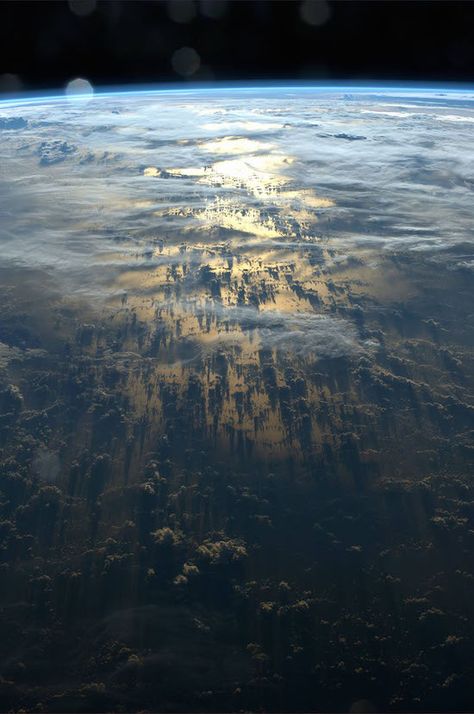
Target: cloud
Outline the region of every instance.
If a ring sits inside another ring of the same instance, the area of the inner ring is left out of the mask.
[[[58,163],[64,161],[72,154],[76,153],[76,146],[69,144],[67,141],[57,140],[42,142],[37,150],[40,157],[40,165],[44,166]]]
[[[0,129],[13,130],[25,129],[28,123],[23,117],[19,116],[17,117],[14,116],[10,117],[0,117]]]
[[[0,341],[0,370],[5,370],[11,362],[21,361],[25,359],[45,356],[46,354],[45,350],[34,348],[21,349],[15,346],[11,346]]]
[[[292,260],[307,268],[308,253],[318,253],[318,264],[329,260],[320,245],[356,258],[368,249],[427,254],[465,242],[472,243],[472,151],[467,129],[469,107],[457,108],[456,97],[424,97],[434,104],[416,108],[421,99],[410,93],[367,95],[355,92],[350,102],[329,94],[292,91],[291,96],[280,93],[246,102],[237,96],[167,99],[151,97],[93,99],[85,111],[70,103],[23,105],[21,111],[21,131],[3,131],[6,177],[0,188],[2,262],[43,268],[71,292],[109,294],[117,288],[114,279],[119,272],[158,271],[163,264],[199,263],[201,247],[181,259],[179,244],[200,241],[203,253],[214,251],[218,241],[226,241],[233,255],[252,264],[261,245],[263,267]],[[142,265],[130,255],[163,240],[164,255]],[[18,106],[2,108],[1,127],[17,126]],[[397,104],[415,108],[407,120],[395,121]],[[204,126],[196,120],[196,115],[210,118]]]
[[[327,315],[307,313],[298,313],[294,315],[278,312],[260,313],[252,329],[257,329],[263,345],[301,355],[313,353],[320,358],[332,358],[352,355],[362,349],[355,331],[348,321],[337,319]]]
[[[21,350],[16,347],[12,347],[4,343],[0,342],[0,370],[4,369],[8,366],[10,362],[23,358],[23,354]]]
[[[362,342],[354,326],[347,320],[324,314],[307,312],[286,312],[275,310],[260,310],[247,306],[223,306],[217,302],[204,306],[191,306],[194,314],[202,313],[207,318],[214,318],[218,332],[216,336],[204,342],[202,348],[203,352],[219,349],[226,345],[239,344],[249,337],[255,349],[265,348],[300,356],[313,356],[317,358],[334,358],[351,356],[374,347],[373,343]]]
[[[61,466],[58,454],[44,448],[38,450],[32,462],[32,467],[38,478],[44,481],[51,482],[56,481],[59,474]]]
[[[446,114],[444,115],[440,115],[436,117],[439,121],[456,122],[470,123],[474,123],[474,117],[469,116],[465,115],[450,115]]]

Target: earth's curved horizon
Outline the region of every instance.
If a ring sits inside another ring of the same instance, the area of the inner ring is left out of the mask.
[[[104,91],[85,97],[39,96],[0,100],[0,554],[2,574],[0,642],[0,710],[41,712],[131,711],[472,711],[474,496],[474,315],[473,150],[474,91],[467,87],[345,83],[329,86],[256,84]]]

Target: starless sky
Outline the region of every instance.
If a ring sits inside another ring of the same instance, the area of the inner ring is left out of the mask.
[[[137,83],[244,80],[340,80],[365,81],[371,79],[469,82],[474,81],[473,2],[381,1],[362,2],[314,0],[271,1],[223,0],[117,1],[85,0],[20,2],[14,0],[0,2],[0,91],[8,91],[63,88],[73,78],[84,77],[94,85],[119,85]]]

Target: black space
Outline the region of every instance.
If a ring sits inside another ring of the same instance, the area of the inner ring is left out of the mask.
[[[60,88],[74,77],[85,77],[96,85],[160,82],[287,79],[308,80],[365,80],[372,79],[470,82],[474,79],[473,2],[327,2],[305,3],[311,17],[329,16],[321,25],[304,22],[301,2],[229,1],[221,0],[157,2],[97,2],[90,13],[83,15],[93,0],[78,0],[50,2],[13,2],[0,2],[0,89],[6,91]],[[199,54],[201,67],[190,76],[182,76],[173,69],[172,55],[183,46],[193,48]]]

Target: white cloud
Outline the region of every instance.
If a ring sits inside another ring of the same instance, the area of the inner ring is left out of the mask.
[[[228,307],[216,302],[204,305],[184,304],[185,309],[190,309],[195,314],[201,313],[216,320],[218,331],[213,337],[203,342],[203,351],[213,350],[223,346],[239,344],[246,338],[251,338],[254,349],[266,348],[301,356],[311,356],[315,358],[334,358],[354,355],[363,350],[370,350],[374,345],[361,341],[354,326],[346,320],[326,314],[307,312],[285,312],[277,310],[260,310],[247,306],[236,306]]]

